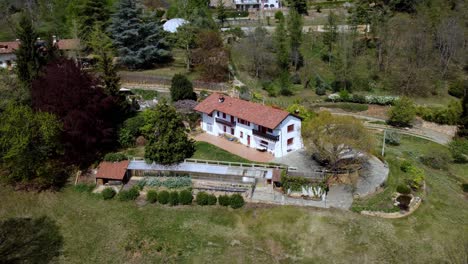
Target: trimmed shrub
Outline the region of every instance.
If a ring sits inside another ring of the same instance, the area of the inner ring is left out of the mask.
[[[159,203],[163,204],[167,204],[169,201],[169,197],[170,195],[168,191],[162,190],[164,191],[159,192],[157,198],[159,202]]]
[[[172,100],[172,101],[176,101],[188,99],[197,101],[197,97],[196,94],[193,89],[193,85],[191,81],[184,75],[180,74],[175,74],[172,79],[171,82],[170,92]]]
[[[411,192],[411,188],[410,190],[409,186],[402,184],[400,185],[398,185],[396,190],[398,193],[405,194],[410,194]]]
[[[102,192],[101,194],[104,200],[109,200],[113,198],[116,194],[115,190],[112,188],[105,188]]]
[[[401,139],[400,134],[394,131],[388,131],[386,132],[385,143],[386,143],[390,145],[397,146],[399,146],[401,142]]]
[[[279,10],[275,12],[274,17],[277,21],[278,20],[284,19],[284,15],[282,11]]]
[[[138,187],[134,187],[136,186],[133,187],[127,191],[124,190],[119,192],[118,197],[119,201],[129,201],[136,200],[139,196],[139,191]]]
[[[171,206],[175,206],[179,204],[179,193],[177,191],[173,191],[169,193],[169,203]]]
[[[221,195],[218,197],[218,201],[221,206],[229,206],[231,201],[230,200],[230,196],[228,195]]]
[[[107,153],[104,157],[104,161],[111,162],[117,162],[125,160],[127,160],[127,156],[125,154],[121,153]]]
[[[207,200],[207,205],[216,205],[217,203],[217,197],[215,195],[209,194],[208,193]]]
[[[243,207],[245,203],[244,198],[239,194],[233,194],[230,198],[230,204],[231,208],[235,209]]]
[[[461,114],[462,114],[463,110],[461,103],[458,101],[451,101],[447,107],[429,107],[419,106],[416,111],[417,115],[426,121],[433,122],[440,124],[455,125],[459,123]]]
[[[459,138],[455,139],[450,142],[449,147],[452,157],[456,163],[467,163],[468,161],[468,139]]]
[[[157,201],[158,193],[154,190],[149,190],[147,193],[147,195],[146,200],[150,203],[155,203]]]
[[[412,164],[410,161],[404,160],[400,165],[400,167],[401,171],[406,172],[408,172],[413,165]]]
[[[410,162],[408,161],[404,161],[400,166],[401,170],[406,173],[407,178],[407,182],[410,187],[415,190],[419,189],[422,185],[425,178],[425,176],[424,172],[421,168],[417,167]]]
[[[462,98],[464,95],[465,86],[466,87],[468,87],[468,82],[467,80],[459,79],[449,85],[448,92],[451,95],[458,98]]]
[[[180,203],[184,205],[188,205],[192,204],[193,196],[191,191],[187,190],[182,190],[179,195],[179,199]]]
[[[400,127],[409,126],[410,126],[414,119],[416,114],[416,110],[413,101],[408,98],[404,97],[399,99],[398,99],[390,109],[389,112],[389,116],[388,123],[391,125]]]
[[[316,88],[315,93],[320,96],[326,95],[326,88],[323,86],[319,86],[317,87]]]
[[[82,193],[91,193],[94,189],[97,186],[94,184],[89,184],[81,183],[76,185],[72,188],[76,191]]]
[[[210,195],[205,192],[198,192],[196,196],[196,203],[199,205],[203,206],[208,205],[208,196]]]
[[[447,157],[448,156],[443,153],[437,152],[433,152],[421,157],[420,156],[420,161],[425,165],[431,168],[436,169],[446,169],[448,166],[449,161]]]

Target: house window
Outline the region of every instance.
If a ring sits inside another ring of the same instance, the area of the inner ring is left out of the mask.
[[[217,112],[217,117],[221,116],[220,115],[220,112],[218,110]]]
[[[287,140],[287,144],[288,146],[293,144],[294,142],[294,138],[290,138]]]
[[[260,143],[261,145],[265,145],[268,146],[268,142],[263,140],[261,140]]]
[[[250,126],[250,122],[242,119],[238,118],[238,122],[241,124],[245,125]]]
[[[240,131],[240,138],[243,138],[243,131]]]
[[[292,124],[287,127],[287,132],[293,132],[294,130],[294,124]]]
[[[234,128],[231,128],[231,133],[233,136],[235,131]]]
[[[273,133],[273,130],[268,128],[267,131],[269,133]]]
[[[226,113],[223,113],[223,117],[225,120],[226,117]]]

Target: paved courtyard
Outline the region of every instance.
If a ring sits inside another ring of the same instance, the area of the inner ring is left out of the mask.
[[[250,148],[242,144],[236,142],[232,142],[228,140],[223,137],[219,137],[207,134],[208,133],[202,133],[195,136],[194,139],[197,141],[202,141],[207,142],[227,151],[234,154],[246,159],[257,162],[269,162],[273,160],[274,156],[266,152],[260,152],[253,148]]]

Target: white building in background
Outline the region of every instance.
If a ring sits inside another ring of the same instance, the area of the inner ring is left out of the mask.
[[[301,120],[298,116],[293,115],[286,111],[268,106],[226,96],[220,94],[214,93],[196,106],[195,110],[202,114],[201,127],[206,133],[217,136],[221,136],[225,134],[237,138],[239,142],[247,146],[271,153],[276,157],[281,157],[288,153],[302,148],[303,144],[301,136]]]
[[[239,10],[258,9],[258,10],[265,9],[276,9],[281,7],[280,5],[280,1],[278,0],[233,0],[235,7]]]

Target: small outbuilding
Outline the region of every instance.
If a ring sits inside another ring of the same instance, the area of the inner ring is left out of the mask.
[[[96,179],[96,183],[102,185],[109,183],[116,183],[114,182],[127,183],[129,176],[128,172],[129,160],[117,162],[107,162],[105,161],[100,163],[97,170]]]

